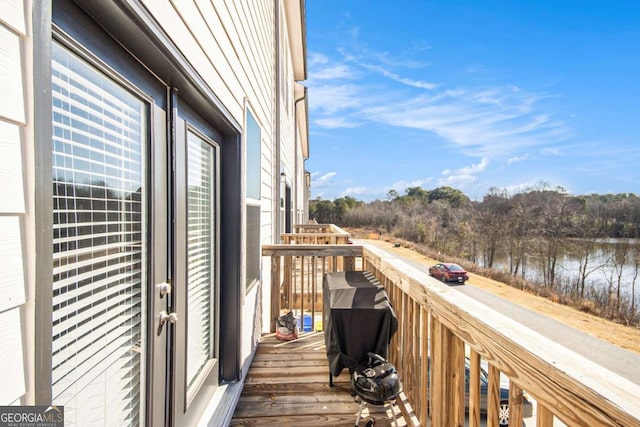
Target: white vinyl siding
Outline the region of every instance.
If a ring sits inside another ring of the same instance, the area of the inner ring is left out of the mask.
[[[2,216],[0,219],[0,248],[0,266],[5,266],[0,277],[0,312],[19,305],[25,302],[23,263],[22,256],[22,245],[20,229],[20,222],[18,216]]]
[[[144,103],[55,42],[52,57],[54,226],[53,255],[52,382],[53,403],[65,406],[65,425],[92,424],[122,426],[140,424],[142,398],[141,379],[144,348],[139,344],[143,335],[145,272],[145,214],[144,149],[146,142],[146,111]]]
[[[25,115],[24,88],[22,80],[22,67],[20,41],[20,37],[16,34],[6,28],[0,26],[0,81],[3,82],[0,87],[0,116],[18,123],[25,123]]]
[[[2,362],[2,381],[0,385],[0,401],[2,405],[19,404],[18,400],[26,391],[26,386],[24,378],[23,350],[21,329],[22,329],[20,308],[16,308],[6,311],[0,313],[0,341],[2,344],[0,347],[0,359]]]
[[[273,163],[274,143],[274,78],[273,74],[274,44],[273,22],[275,18],[273,0],[214,2],[198,0],[185,2],[164,2],[153,0],[144,0],[145,5],[181,49],[184,54],[238,122],[242,124],[246,99],[250,99],[252,108],[256,118],[263,128],[262,146],[263,170],[262,181],[263,185],[262,200],[268,203],[276,203],[272,198],[272,178],[276,167]],[[270,232],[262,235],[262,242],[270,242],[271,228],[264,228]],[[271,223],[272,217],[262,215],[270,221],[266,225]]]
[[[0,0],[0,9],[2,12],[0,15],[0,22],[4,23],[14,31],[21,35],[26,35],[25,8],[24,0]]]
[[[29,384],[33,355],[27,353],[34,326],[33,320],[24,315],[29,312],[29,303],[33,303],[33,292],[28,292],[32,255],[28,250],[33,242],[33,225],[27,203],[30,192],[25,181],[33,161],[24,155],[32,151],[32,123],[27,123],[29,115],[27,109],[29,105],[28,94],[32,88],[30,62],[23,60],[23,55],[28,55],[31,50],[32,39],[27,33],[26,17],[29,10],[21,0],[0,0],[0,92],[0,158],[2,162],[0,169],[0,269],[2,273],[0,284],[0,358],[2,362],[2,380],[0,384],[0,405],[13,405],[28,404],[33,393]]]
[[[11,123],[0,121],[0,157],[3,163],[0,172],[0,211],[6,213],[21,213],[25,211],[25,197],[23,191],[24,184],[23,181],[22,156],[20,132],[20,127]]]

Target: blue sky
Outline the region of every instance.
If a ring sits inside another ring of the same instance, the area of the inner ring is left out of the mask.
[[[391,189],[403,195],[407,187],[436,188],[447,184],[479,201],[493,186],[513,193],[544,183],[562,187],[573,194],[640,192],[640,1],[545,0],[459,1],[306,0],[308,72],[310,156],[305,165],[312,178],[311,197],[331,200],[348,195],[360,200],[384,199]]]

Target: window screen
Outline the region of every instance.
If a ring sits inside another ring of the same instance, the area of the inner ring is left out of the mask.
[[[143,242],[146,228],[146,185],[143,177],[146,139],[147,107],[141,100],[60,45],[54,42],[52,56],[53,139],[53,303],[52,326],[52,394],[54,404],[65,406],[65,425],[139,425],[142,421],[141,373],[144,362],[144,347],[141,343],[144,313],[143,306],[146,275],[143,269],[146,248]]]
[[[190,388],[206,364],[213,356],[213,318],[215,275],[215,176],[215,147],[192,132],[188,132],[187,150],[188,166],[188,216],[187,227],[188,285],[187,362],[187,383]]]

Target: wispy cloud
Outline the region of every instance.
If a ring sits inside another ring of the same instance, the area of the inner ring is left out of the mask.
[[[330,172],[326,173],[312,173],[311,175],[312,181],[311,185],[315,188],[321,188],[327,186],[331,184],[332,180],[337,174],[336,172]]]
[[[489,159],[487,157],[483,157],[479,163],[454,170],[450,169],[445,169],[442,173],[445,177],[438,180],[438,185],[443,186],[460,187],[467,186],[477,181],[477,175],[486,170],[490,163]]]
[[[365,187],[351,187],[346,189],[338,196],[340,197],[353,196],[359,195],[357,196],[368,195],[375,195],[375,190]]]
[[[507,159],[507,164],[511,165],[511,164],[524,161],[528,159],[529,157],[528,153],[521,156],[517,156]]]
[[[484,156],[478,164],[474,164],[470,166],[455,170],[447,169],[442,172],[444,176],[463,175],[474,175],[484,171],[488,167],[489,163],[489,159]]]
[[[348,110],[351,112],[362,108],[363,96],[363,92],[360,86],[353,84],[323,84],[312,87],[314,88],[310,95],[310,108],[317,111],[323,117],[332,116],[334,114]]]
[[[319,126],[330,129],[339,128],[353,128],[361,126],[362,122],[357,121],[343,117],[328,117],[315,120],[314,123]]]
[[[357,78],[359,74],[358,71],[353,69],[352,67],[345,63],[330,61],[329,57],[323,54],[315,53],[310,54],[308,63],[310,68],[314,69],[313,78],[315,80],[330,80],[343,79],[348,80]]]
[[[403,75],[402,59],[393,62],[386,52],[377,53],[364,49],[356,53],[350,52],[343,48],[337,60],[332,61],[326,55],[312,55],[309,85],[311,89],[310,102],[311,109],[317,113],[316,125],[330,127],[353,127],[367,122],[420,130],[435,134],[453,146],[457,146],[462,154],[475,157],[502,158],[514,158],[514,154],[536,148],[543,150],[560,150],[559,143],[569,138],[572,132],[569,126],[543,109],[544,100],[550,95],[526,90],[511,84],[496,86],[462,86],[448,87],[446,82],[434,82]],[[388,80],[366,80],[372,73]],[[423,91],[407,92],[411,88],[423,89]]]
[[[424,130],[435,133],[450,143],[459,146],[467,155],[478,156],[502,156],[531,147],[556,143],[568,137],[569,129],[561,122],[552,120],[545,114],[537,110],[536,103],[541,99],[539,95],[507,87],[495,87],[476,89],[469,88],[440,92],[434,95],[420,95],[401,103],[373,106],[364,110],[364,114],[370,120],[390,125]]]
[[[467,186],[477,181],[477,177],[473,175],[449,175],[444,178],[438,179],[438,186],[448,186],[456,188]]]
[[[435,84],[429,82],[411,79],[410,78],[402,77],[395,73],[389,70],[379,66],[368,64],[361,64],[361,66],[365,68],[379,73],[386,77],[390,78],[392,80],[403,84],[409,86],[423,89],[432,90],[436,88]]]
[[[433,178],[427,178],[418,180],[410,181],[406,181],[404,180],[398,181],[389,186],[385,187],[383,190],[385,194],[392,190],[396,191],[400,194],[403,194],[408,188],[417,187],[422,187],[427,185],[433,182]]]
[[[390,191],[395,191],[400,194],[404,194],[408,188],[415,187],[424,187],[434,182],[433,178],[428,178],[412,181],[404,181],[404,180],[396,182],[389,186],[383,187],[385,188],[376,187],[356,186],[347,188],[340,193],[338,197],[352,196],[358,198],[379,198],[377,199],[385,198]]]

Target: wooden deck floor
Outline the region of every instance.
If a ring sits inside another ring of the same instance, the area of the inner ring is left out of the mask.
[[[272,334],[263,336],[248,374],[243,391],[231,422],[232,426],[246,425],[273,426],[354,426],[360,404],[351,393],[348,370],[344,370],[339,376],[334,378],[334,387],[329,387],[329,372],[323,333],[319,332],[300,333],[298,340],[287,342],[281,342]],[[389,407],[367,405],[359,426],[364,426],[372,417],[376,426],[392,425]],[[397,405],[394,409],[397,425],[402,426],[406,425]]]

